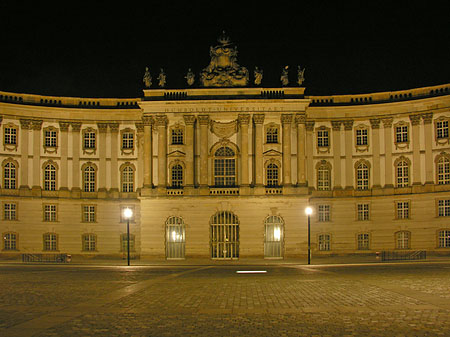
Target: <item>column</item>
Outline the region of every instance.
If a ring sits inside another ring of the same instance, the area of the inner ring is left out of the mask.
[[[33,180],[32,191],[39,195],[42,189],[41,186],[41,173],[42,169],[40,163],[40,153],[41,149],[40,147],[41,143],[40,141],[42,136],[41,132],[43,120],[32,120],[31,125],[33,132]]]
[[[412,178],[413,185],[421,185],[421,176],[420,171],[421,167],[420,162],[420,125],[421,119],[419,114],[414,114],[409,116],[412,126],[412,132],[411,139],[412,137],[413,162],[412,166],[413,171]]]
[[[110,133],[111,140],[110,141],[111,150],[110,167],[111,182],[110,183],[110,192],[118,192],[119,190],[118,185],[119,187],[119,182],[118,175],[119,171],[118,164],[118,139],[119,123],[109,123]]]
[[[21,128],[20,137],[21,156],[20,171],[20,190],[29,190],[28,173],[28,154],[29,150],[28,145],[29,131],[31,124],[31,120],[24,119],[20,119]]]
[[[80,161],[79,163],[80,157],[80,133],[82,122],[71,122],[72,130],[72,147],[73,151],[72,158],[72,191],[77,192],[81,192],[80,185]]]
[[[342,121],[331,121],[333,134],[333,163],[334,161],[333,170],[333,179],[332,183],[335,189],[342,189],[341,172],[342,172],[341,167],[341,133],[340,135]]]
[[[68,133],[70,122],[64,121],[59,121],[60,131],[60,167],[59,171],[60,173],[59,190],[68,191],[68,139],[69,135]]]
[[[187,187],[193,187],[194,185],[194,126],[196,119],[194,115],[183,115],[186,127],[185,132],[185,151],[186,155],[185,160],[186,167],[185,178],[185,183]]]
[[[106,192],[106,136],[108,125],[108,123],[97,123],[98,128],[99,132],[99,144],[97,144],[98,151],[99,155],[99,160],[98,177],[99,185],[98,192]]]
[[[384,128],[385,151],[385,188],[392,188],[393,186],[392,165],[393,167],[392,158],[392,126],[393,118],[384,118],[382,120]]]
[[[311,187],[315,186],[314,185],[313,164],[313,134],[315,122],[310,120],[308,122],[308,119],[305,123],[306,133],[306,145],[307,167],[307,185]]]
[[[144,182],[143,178],[144,172],[144,159],[145,155],[144,150],[144,123],[140,122],[136,122],[135,124],[137,133],[136,139],[137,159],[137,168],[136,172],[139,172],[136,176],[136,186],[137,188],[141,188],[143,186]]]
[[[354,175],[353,158],[353,120],[343,120],[345,136],[345,171],[346,185],[346,189],[353,189],[354,183],[353,179]]]
[[[282,142],[283,140],[282,149],[283,171],[283,186],[291,185],[291,126],[293,118],[293,114],[281,114],[281,119],[283,136]]]
[[[142,119],[144,137],[143,150],[144,157],[143,170],[143,189],[151,189],[153,186],[153,176],[152,171],[153,165],[153,156],[152,151],[153,147],[152,140],[152,126],[154,122],[153,118],[150,116],[143,116]]]
[[[305,132],[305,124],[306,118],[305,114],[296,114],[295,120],[297,127],[297,186],[306,186],[306,164],[305,145],[306,141]]]
[[[165,189],[167,185],[167,129],[168,119],[166,115],[157,115],[155,120],[155,124],[157,129],[158,135],[158,188]]]
[[[263,186],[263,124],[265,116],[264,114],[253,114],[253,121],[255,125],[255,154],[254,163],[255,179],[254,183],[257,188]]]
[[[372,149],[373,167],[372,171],[373,179],[373,187],[378,188],[382,186],[380,180],[381,176],[380,171],[380,138],[379,133],[380,119],[370,119],[370,123],[372,128],[372,142],[373,144]]]
[[[432,125],[433,113],[426,113],[422,115],[424,125],[425,147],[425,184],[434,184],[433,168],[432,143],[433,139],[432,134]]]
[[[200,187],[204,188],[208,186],[208,135],[209,115],[198,115],[197,118],[199,123],[200,129],[200,169],[199,171],[200,175],[199,179]]]
[[[241,146],[241,167],[240,171],[241,181],[240,185],[243,187],[249,186],[249,176],[248,153],[249,153],[248,146],[248,129],[250,118],[250,114],[239,114],[238,117],[239,127],[240,125],[239,133]]]

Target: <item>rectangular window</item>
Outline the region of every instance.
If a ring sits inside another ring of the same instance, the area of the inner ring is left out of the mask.
[[[362,234],[358,234],[357,239],[357,246],[358,250],[366,250],[370,249],[369,233],[363,233]]]
[[[173,129],[172,130],[172,135],[171,140],[172,138],[172,144],[175,145],[182,145],[183,143],[183,129],[175,128]]]
[[[437,121],[436,124],[436,135],[437,139],[442,139],[449,138],[449,136],[448,121],[446,120],[442,121]]]
[[[396,129],[396,142],[399,143],[403,143],[408,142],[408,126],[404,125],[406,126],[397,126]]]
[[[122,149],[133,149],[134,147],[134,134],[131,132],[124,132],[122,135]]]
[[[328,130],[317,130],[317,143],[318,147],[328,147],[329,145],[329,134]]]
[[[128,237],[126,233],[121,235],[121,246],[122,252],[127,252],[128,248]],[[129,235],[130,239],[130,243],[129,244],[130,248],[130,252],[134,252],[135,250],[135,236],[131,234]]]
[[[17,129],[13,127],[5,127],[4,130],[4,143],[7,145],[17,145]]]
[[[369,204],[367,203],[363,203],[361,204],[357,204],[357,219],[360,221],[364,221],[369,220]]]
[[[96,235],[92,234],[86,234],[82,236],[83,241],[83,245],[82,247],[84,251],[96,251]]]
[[[5,203],[3,204],[4,210],[4,220],[16,220],[17,218],[17,214],[16,212],[17,208],[17,204],[15,203]]]
[[[96,135],[95,131],[88,131],[84,133],[84,148],[87,149],[95,149],[96,147]]]
[[[398,201],[400,202],[396,202],[396,218],[399,219],[409,219],[410,215],[410,212],[409,201]]]
[[[45,130],[44,133],[44,146],[47,147],[56,147],[57,145],[57,131],[55,130]]]
[[[399,249],[409,249],[410,247],[410,233],[405,231],[401,231],[401,232],[396,233],[396,248]]]
[[[439,230],[439,235],[438,240],[439,248],[450,248],[450,230],[441,230],[440,232]]]
[[[17,234],[13,233],[5,233],[3,237],[4,249],[5,250],[17,250]]]
[[[278,143],[278,128],[274,127],[268,127],[266,133],[266,143]]]
[[[330,221],[330,205],[318,205],[318,220],[319,222],[323,222]]]
[[[44,247],[43,247],[45,251],[56,251],[57,249],[57,235],[54,233],[45,233],[44,236],[43,241],[44,239]]]
[[[319,250],[322,251],[330,251],[331,247],[331,235],[329,234],[322,234],[318,236],[319,246]]]
[[[442,200],[438,200],[438,216],[441,217],[445,217],[450,216],[450,199],[440,199]]]
[[[356,132],[356,145],[362,146],[364,145],[368,145],[368,130],[366,129],[357,129]]]
[[[44,221],[55,222],[57,219],[57,206],[54,204],[47,204],[45,205],[44,206]]]
[[[83,205],[82,208],[83,215],[82,216],[82,221],[85,222],[96,222],[96,206],[94,205]]]

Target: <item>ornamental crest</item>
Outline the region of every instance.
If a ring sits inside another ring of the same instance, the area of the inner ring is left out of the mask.
[[[211,130],[217,137],[222,138],[228,138],[235,134],[237,131],[238,125],[236,120],[229,122],[217,122],[212,120],[210,123],[211,129]]]
[[[226,87],[247,86],[249,79],[249,74],[247,69],[238,65],[237,62],[237,47],[231,43],[229,38],[224,34],[218,39],[219,45],[210,48],[210,53],[211,59],[210,63],[200,74],[200,80],[203,87]]]

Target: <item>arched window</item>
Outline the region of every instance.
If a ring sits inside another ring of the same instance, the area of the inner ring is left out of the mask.
[[[121,168],[121,192],[133,192],[134,190],[134,171],[135,171],[133,166],[129,164],[124,164]]]
[[[174,216],[167,218],[166,225],[166,259],[185,259],[185,225],[183,220],[181,217]]]
[[[266,218],[264,223],[265,227],[264,255],[267,258],[281,258],[283,255],[283,247],[284,227],[284,223],[281,217],[272,215]]]
[[[437,158],[436,162],[436,166],[437,184],[441,185],[448,184],[450,183],[450,162],[449,158],[445,155],[441,155]]]
[[[396,249],[409,249],[410,247],[410,237],[411,235],[409,231],[400,231],[396,233],[395,234],[395,241]]]
[[[182,187],[183,185],[183,168],[181,164],[176,164],[171,167],[171,183],[172,187],[177,188]]]
[[[3,168],[3,188],[8,189],[16,189],[17,187],[17,164],[12,161],[8,161],[4,163]]]
[[[369,165],[365,162],[361,162],[356,164],[356,188],[359,190],[365,190],[369,189]]]
[[[235,153],[230,147],[226,146],[222,146],[217,149],[214,154],[214,185],[220,187],[230,187],[236,185],[236,162]]]
[[[56,189],[56,178],[57,170],[54,164],[48,163],[50,164],[45,165],[44,170],[44,190],[47,191],[55,191]]]
[[[86,192],[95,192],[96,190],[96,167],[95,167],[91,164],[86,164],[86,165],[83,169],[83,191]]]
[[[331,188],[331,167],[329,163],[325,161],[322,161],[318,164],[317,169],[317,190],[330,190]]]
[[[214,259],[235,259],[239,258],[239,222],[238,218],[234,213],[227,211],[220,211],[211,217],[210,225],[211,235],[211,257]]]
[[[397,187],[404,187],[409,186],[409,164],[407,160],[405,159],[400,159],[400,160],[396,162],[395,167],[396,165],[396,177]]]
[[[269,163],[266,167],[266,185],[269,187],[275,187],[280,185],[279,178],[279,166],[275,163],[271,162],[273,163]]]

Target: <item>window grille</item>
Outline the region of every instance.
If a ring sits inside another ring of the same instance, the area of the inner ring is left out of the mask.
[[[450,248],[450,230],[440,230],[438,236],[438,242],[439,248]]]
[[[438,216],[441,217],[445,217],[450,216],[450,199],[440,199],[442,200],[438,200]]]
[[[410,232],[405,231],[401,231],[396,233],[396,248],[399,249],[409,249],[410,247]]]
[[[399,143],[404,143],[408,142],[408,126],[404,125],[406,126],[397,126],[396,129],[396,142]]]
[[[95,192],[96,186],[96,172],[95,168],[91,166],[87,166],[84,170],[84,192]]]
[[[182,187],[183,185],[183,169],[182,165],[178,164],[175,164],[171,169],[172,187],[178,188],[176,187]]]
[[[330,190],[331,182],[330,184],[331,177],[330,170],[328,166],[328,165],[323,164],[318,167],[317,172],[317,189],[320,190]]]
[[[449,134],[448,121],[446,120],[442,121],[437,121],[436,124],[436,135],[437,139],[442,139],[449,138]]]
[[[329,145],[329,134],[328,130],[317,130],[317,143],[318,147],[328,147]]]
[[[47,147],[56,147],[57,145],[57,131],[55,130],[45,130],[44,133],[44,146]]]
[[[7,145],[17,145],[17,129],[13,127],[5,127],[4,130],[4,143]]]
[[[450,182],[450,161],[447,157],[441,156],[437,162],[437,176],[438,184],[440,185],[449,184]]]
[[[357,244],[358,250],[368,250],[370,247],[369,234],[367,233],[361,233],[363,234],[358,234],[357,239]]]
[[[278,165],[275,164],[275,163],[271,163],[267,165],[266,170],[266,180],[267,186],[272,187],[279,186],[279,170]]]
[[[49,205],[44,205],[44,221],[48,221],[53,222],[57,220],[57,206],[53,204],[47,204]]]
[[[318,205],[318,220],[319,222],[323,222],[330,221],[330,205]]]
[[[235,259],[239,258],[239,222],[237,216],[231,212],[225,211],[219,211],[211,219],[210,229],[211,231],[211,257],[214,259]]]
[[[3,207],[4,207],[4,220],[15,220],[17,219],[16,215],[17,207],[16,203],[5,203]]]
[[[121,252],[127,252],[128,250],[128,242],[127,244],[128,238],[127,233],[125,233],[121,235]],[[135,252],[135,237],[134,233],[129,235],[130,239],[130,252]]]
[[[3,188],[8,189],[16,189],[16,166],[13,162],[9,162],[5,164],[4,169],[4,183]]]
[[[92,205],[84,205],[83,208],[83,222],[95,222],[96,220],[96,206]]]
[[[329,234],[322,234],[318,236],[319,247],[319,251],[330,251],[331,249],[331,235]]]
[[[367,190],[369,187],[369,170],[368,166],[364,163],[362,163],[357,166],[356,172],[357,180],[357,189],[360,190]]]
[[[215,152],[214,167],[214,182],[215,186],[222,187],[231,186],[235,186],[236,182],[235,154],[231,148],[227,147],[221,147]]]
[[[397,219],[409,219],[409,202],[407,201],[400,201],[402,202],[397,202]]]
[[[96,135],[95,131],[86,131],[84,134],[84,148],[87,149],[95,149],[96,147]]]
[[[48,164],[44,169],[44,190],[49,191],[55,191],[56,189],[56,169],[54,165],[50,164]]]
[[[17,234],[13,233],[5,233],[3,236],[4,250],[17,250]]]
[[[95,234],[84,234],[82,238],[83,242],[83,251],[96,251],[97,247],[97,239]]]
[[[360,146],[367,145],[368,145],[368,130],[366,129],[357,129],[356,132],[356,145]]]
[[[44,250],[47,251],[56,251],[57,249],[57,235],[54,233],[45,233],[44,236],[43,241],[44,239]]]
[[[278,128],[274,127],[268,127],[266,131],[266,143],[278,143]]]
[[[357,218],[360,222],[361,221],[369,220],[369,204],[365,203],[363,204],[358,204],[357,207]]]
[[[131,132],[124,132],[122,135],[122,149],[133,149],[134,147],[134,134]]]
[[[184,134],[183,129],[179,128],[173,128],[171,134],[172,145],[182,145],[183,143],[183,136]]]
[[[168,218],[166,222],[166,259],[185,259],[185,225],[183,220],[181,217],[173,216]]]
[[[134,190],[134,171],[133,167],[129,166],[125,166],[122,170],[122,192],[133,192]]]
[[[278,216],[268,216],[265,221],[265,231],[264,254],[265,258],[280,258],[283,256],[284,228],[284,224],[282,219]]]

